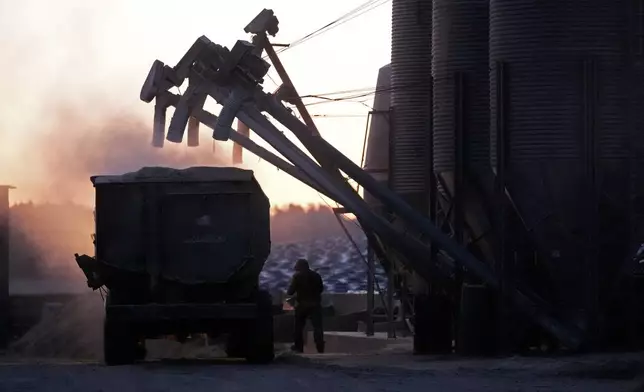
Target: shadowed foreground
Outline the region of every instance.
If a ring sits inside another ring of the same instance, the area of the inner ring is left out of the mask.
[[[368,391],[491,391],[555,391],[569,392],[630,391],[634,389],[633,381],[589,378],[573,376],[555,376],[549,377],[511,372],[459,370],[447,371],[412,371],[401,369],[373,369],[322,365],[295,359],[287,356],[279,359],[271,366],[254,366],[224,360],[192,361],[180,360],[151,362],[134,366],[108,367],[95,363],[67,362],[60,360],[40,362],[23,360],[11,362],[7,357],[0,365],[0,391],[87,392],[97,391],[140,392],[153,391],[192,392],[217,390],[226,391],[289,391],[304,390],[308,392],[349,391],[355,392]]]

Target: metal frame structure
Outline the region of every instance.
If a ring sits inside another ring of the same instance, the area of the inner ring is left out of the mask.
[[[372,176],[341,153],[321,137],[267,38],[279,32],[278,21],[272,11],[264,9],[244,30],[253,35],[253,43],[239,40],[231,50],[214,43],[204,36],[200,37],[174,68],[156,60],[141,91],[141,99],[146,102],[156,100],[153,143],[158,147],[165,132],[165,109],[170,106],[176,106],[166,137],[170,142],[181,142],[186,127],[192,116],[212,129],[215,140],[232,140],[338,203],[356,216],[372,243],[382,244],[410,269],[427,282],[434,282],[438,279],[451,279],[452,264],[458,264],[492,288],[500,291],[505,300],[568,347],[575,349],[582,345],[584,332],[573,326],[565,324],[550,313],[547,305],[526,288],[504,282],[486,263],[480,261],[456,241],[445,233],[423,214],[418,212],[386,186],[377,182]],[[350,177],[381,202],[396,218],[395,224],[373,211],[340,172]],[[273,95],[262,90],[263,79],[270,66],[260,55],[265,50],[285,84]],[[287,161],[264,149],[230,127],[236,117],[279,152]],[[264,111],[291,131],[314,158],[304,153],[264,116]],[[203,102],[208,95],[224,106],[218,117],[202,109]],[[171,94],[168,89],[182,85],[186,79],[190,84],[182,95]],[[282,100],[295,104],[304,120],[300,121],[284,104]],[[449,256],[430,259],[436,247]],[[384,252],[376,247],[375,252]]]

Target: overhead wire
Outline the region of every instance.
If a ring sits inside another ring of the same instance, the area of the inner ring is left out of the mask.
[[[271,82],[277,87],[279,87],[280,86],[272,76],[268,73],[266,75]]]
[[[305,98],[319,96],[329,96],[343,94],[372,91],[376,89],[378,87],[376,86],[371,86],[367,87],[359,88],[347,90],[343,90],[331,92],[320,93],[308,95],[304,95],[300,98]]]
[[[345,99],[340,99],[336,100],[325,100],[314,102],[303,104],[307,107],[320,105],[324,104],[335,103],[356,103],[366,107],[367,109],[372,110],[374,109],[371,106],[366,103],[368,99],[363,100]]]
[[[412,86],[399,85],[395,88],[388,86],[385,87],[381,86],[368,87],[322,93],[301,95],[300,98],[305,99],[312,98],[330,100],[342,100],[368,97],[379,93],[394,92],[398,92],[403,91]],[[343,95],[340,97],[335,97],[338,95]]]
[[[379,7],[391,1],[392,0],[369,0],[323,26],[304,36],[292,42],[288,45],[277,50],[275,54],[280,54],[322,34],[342,25]],[[379,92],[388,90],[390,88],[380,89],[376,87],[365,88],[341,91],[322,94],[308,95],[300,96],[301,99],[310,98],[314,98],[323,99],[326,95],[330,100],[332,95],[336,95],[354,93],[353,97],[334,98],[333,101],[345,101],[353,99],[371,96]],[[273,78],[269,77],[272,82],[278,85]]]
[[[369,0],[332,21],[304,36],[292,42],[288,45],[276,51],[279,54],[304,43],[320,35],[344,24],[377,8],[387,3],[392,0]]]
[[[309,94],[300,96],[301,99],[316,99],[319,101],[305,103],[304,106],[310,106],[330,103],[339,102],[353,102],[360,103],[369,108],[374,109],[364,103],[369,100],[373,96],[380,93],[391,92],[395,90],[390,87],[385,87],[375,88],[375,87],[370,90],[366,89],[347,90],[344,92],[334,92],[322,94]],[[345,94],[342,96],[336,96],[341,94]]]
[[[392,0],[369,0],[340,17],[310,33],[292,42],[291,44],[276,51],[278,55],[320,35],[342,25],[379,7],[387,3]],[[361,89],[348,90],[323,94],[309,95],[300,97],[301,99],[310,98],[314,98],[326,100],[322,102],[337,102],[354,100],[354,101],[367,107],[371,110],[374,110],[363,101],[356,101],[354,99],[367,97],[376,94],[379,89],[370,87]],[[355,241],[338,215],[334,213],[335,217],[348,238],[355,248],[364,263],[368,264],[368,262]],[[380,286],[376,278],[374,282],[379,293],[385,309],[386,307]],[[349,97],[331,98],[331,95],[349,94],[351,93],[355,94]],[[329,208],[334,209],[318,191],[318,196]],[[315,117],[331,117],[323,115],[312,115]],[[361,228],[359,224],[354,221],[357,227]]]
[[[368,116],[368,112],[367,114],[312,114],[311,117],[316,118],[363,118],[367,116]]]
[[[300,96],[300,98],[305,99],[312,98],[316,99],[337,100],[357,98],[366,97],[380,93],[387,92],[391,92],[393,89],[390,87],[372,87],[368,88],[365,88],[332,92],[317,94],[309,94]],[[340,97],[335,97],[339,95],[345,95]]]

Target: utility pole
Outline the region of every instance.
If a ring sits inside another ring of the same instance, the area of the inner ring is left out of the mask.
[[[0,349],[4,349],[8,347],[11,321],[10,319],[9,298],[9,235],[10,231],[9,226],[9,191],[15,187],[10,186],[0,186]]]

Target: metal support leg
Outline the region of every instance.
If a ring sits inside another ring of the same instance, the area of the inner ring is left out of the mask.
[[[468,144],[466,140],[466,134],[464,117],[466,114],[464,98],[465,98],[465,78],[463,73],[457,72],[454,76],[454,126],[455,142],[454,146],[455,158],[454,189],[454,196],[453,200],[454,210],[454,229],[455,239],[462,247],[466,247],[465,240],[465,216],[464,212],[465,202],[465,188],[466,166],[468,161],[467,154]],[[461,288],[463,284],[464,276],[464,270],[462,265],[458,260],[455,264],[455,292],[452,312],[454,324],[455,336],[458,336],[460,306],[461,298]]]
[[[389,208],[406,221],[416,230],[429,236],[431,240],[493,288],[499,288],[499,281],[490,268],[458,245],[432,224],[423,214],[419,214],[388,188],[377,182],[374,178],[320,137],[311,132],[311,128],[299,121],[277,100],[259,89],[254,89],[252,99],[258,106],[267,111],[280,122],[288,127],[318,159],[333,162],[333,167],[337,167],[361,184],[370,193],[381,200]],[[401,251],[405,256],[404,261],[425,279],[430,281],[435,267],[423,262],[430,251],[426,245],[416,239],[403,235],[390,224],[375,214],[371,210],[358,195],[339,178],[322,169],[311,159],[304,154],[264,117],[254,104],[248,103],[238,114],[238,118],[259,134],[303,172],[321,188],[337,196],[339,202],[356,215],[382,238]],[[567,328],[551,317],[542,308],[535,306],[534,295],[522,288],[522,291],[512,290],[506,294],[516,307],[547,329],[570,347],[577,347],[580,343],[580,334],[574,329]],[[228,94],[213,82],[202,81],[201,85],[208,84],[208,93],[221,103],[227,101]],[[229,88],[235,88],[235,78],[229,80]]]
[[[392,262],[392,266],[389,270],[387,284],[387,336],[390,340],[396,337],[395,332],[394,306],[394,291],[395,287],[394,283],[395,275],[395,269]]]
[[[507,140],[505,123],[506,109],[506,102],[505,93],[506,89],[505,70],[503,62],[497,62],[495,71],[497,75],[497,83],[496,87],[498,113],[496,115],[496,153],[497,157],[496,168],[496,193],[499,212],[499,219],[498,223],[499,233],[499,248],[497,252],[496,269],[499,279],[500,284],[499,289],[499,299],[497,302],[497,334],[498,346],[502,352],[507,351],[508,343],[508,310],[506,307],[506,292],[508,288],[506,284],[507,240],[506,218],[507,220],[505,191],[506,187],[506,162]]]
[[[350,211],[360,217],[362,221],[379,234],[380,237],[389,241],[395,241],[409,252],[414,253],[416,257],[408,257],[412,260],[421,260],[428,250],[427,246],[414,239],[399,234],[391,225],[382,218],[374,213],[361,197],[354,192],[347,192],[343,187],[331,178],[328,173],[320,168],[313,160],[302,154],[298,153],[299,149],[256,109],[246,107],[243,112],[239,112],[238,117],[259,135],[291,161],[300,168],[322,188],[330,190],[340,198],[339,202]],[[418,263],[414,267],[425,279],[429,279],[431,266]]]
[[[321,138],[314,137],[316,141],[336,163],[338,167],[362,185],[364,189],[380,199],[389,207],[404,218],[417,229],[425,233],[440,247],[456,260],[460,260],[467,269],[476,275],[492,288],[499,288],[499,281],[488,266],[478,260],[469,252],[456,244],[422,215],[417,213],[386,187],[376,181],[367,173]],[[347,193],[347,198],[343,205],[357,215],[365,217],[364,221],[384,238],[395,240],[399,247],[407,251],[407,261],[411,263],[410,267],[426,280],[431,281],[430,269],[436,268],[421,262],[431,250],[416,240],[403,236],[385,222],[375,215],[359,196]],[[522,291],[511,290],[503,295],[529,317],[556,336],[569,347],[576,348],[581,344],[581,335],[576,329],[563,325],[540,308],[535,306],[534,295],[523,288]],[[271,143],[270,139],[280,138],[279,145],[272,146],[284,154],[296,147],[273,126],[261,113],[255,112],[252,117],[244,112],[258,109],[246,108],[237,115],[254,130],[259,131],[255,126],[265,127],[260,136]],[[287,111],[282,105],[271,99],[266,99],[259,103],[275,118],[294,132],[305,138],[309,138],[311,134],[307,127]],[[311,177],[322,181],[318,184],[324,188],[329,187],[337,189],[326,175],[318,175],[307,172],[318,167],[291,154],[299,163],[287,156],[296,166],[302,167]]]
[[[366,327],[366,336],[374,336],[374,321],[373,317],[374,307],[375,269],[375,261],[374,254],[372,246],[369,246],[368,249],[367,260],[368,260],[367,283],[367,304]]]
[[[585,172],[587,184],[587,206],[586,239],[585,270],[587,274],[585,287],[586,293],[586,305],[589,315],[595,314],[599,303],[599,286],[597,266],[597,249],[596,242],[599,232],[599,191],[597,181],[597,161],[598,157],[597,146],[597,131],[596,120],[597,98],[596,63],[592,60],[585,60],[583,66],[584,90],[583,98],[584,102],[584,112]]]
[[[243,164],[243,146],[237,143],[233,144],[233,164]],[[243,122],[239,121],[237,123],[237,132],[242,136],[249,138],[250,136],[250,129]]]
[[[463,73],[456,73],[454,79],[455,96],[454,109],[455,145],[455,170],[454,193],[454,223],[455,239],[462,247],[466,247],[465,240],[465,216],[464,212],[465,202],[465,182],[468,158],[467,154],[468,144],[466,138],[466,133],[464,117],[466,115],[465,102],[465,78]],[[456,278],[457,296],[460,296],[460,287],[463,282],[463,266],[457,261],[455,274]]]
[[[456,260],[460,260],[464,265],[478,275],[493,287],[498,287],[498,281],[490,269],[437,228],[424,215],[420,214],[407,204],[396,194],[385,186],[377,182],[372,176],[365,172],[357,165],[320,137],[311,138],[306,126],[288,112],[282,105],[268,98],[265,102],[260,103],[275,119],[293,131],[300,140],[306,140],[305,146],[309,144],[316,144],[324,149],[327,155],[332,157],[338,168],[362,185],[365,190],[382,200],[384,204],[420,232],[425,233],[437,244],[439,248],[443,249]]]
[[[9,236],[10,231],[9,224],[9,190],[15,188],[8,186],[0,186],[0,348],[5,349],[8,345],[10,336],[11,318],[9,304]]]

